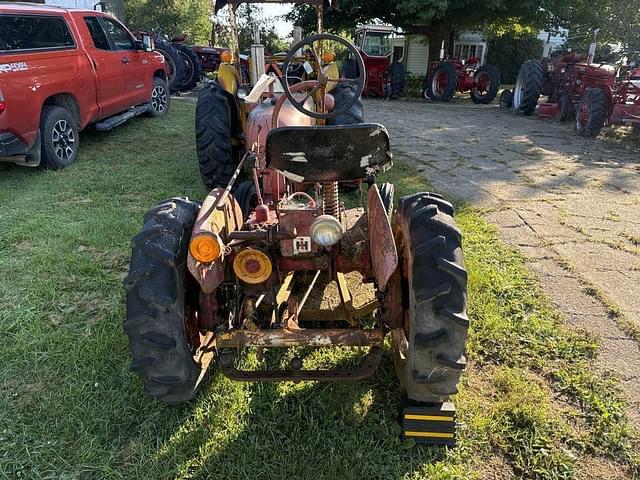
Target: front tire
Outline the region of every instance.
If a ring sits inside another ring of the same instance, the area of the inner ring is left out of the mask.
[[[132,359],[131,370],[141,376],[146,394],[166,403],[176,403],[193,399],[204,383],[208,367],[212,360],[213,353],[204,348],[204,344],[195,345],[192,326],[192,314],[197,311],[199,292],[198,285],[188,272],[186,263],[189,242],[200,204],[184,198],[173,198],[154,207],[145,214],[143,229],[132,239],[132,254],[129,274],[125,280],[127,310],[124,330],[128,338]]]
[[[154,77],[152,87],[151,99],[149,104],[148,115],[152,117],[161,117],[168,113],[170,106],[170,97],[168,85],[166,81],[159,77]]]
[[[402,386],[410,400],[421,402],[444,402],[457,392],[457,383],[466,364],[465,347],[469,323],[466,312],[467,306],[467,278],[461,246],[461,234],[455,224],[453,206],[435,194],[418,193],[400,198],[394,221],[394,232],[400,256],[402,295],[404,299],[405,321],[403,328],[395,328],[392,332],[392,345],[396,369]]]
[[[44,106],[43,108],[40,126],[41,146],[41,163],[44,167],[55,170],[61,169],[66,167],[73,163],[77,158],[79,149],[79,130],[76,119],[64,108],[57,106]]]

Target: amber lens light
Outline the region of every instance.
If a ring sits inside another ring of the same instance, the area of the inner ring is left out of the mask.
[[[222,243],[216,235],[211,233],[199,233],[192,238],[189,247],[191,255],[198,261],[202,263],[209,263],[219,258],[222,251]]]
[[[261,251],[249,248],[245,250],[240,251],[236,256],[233,263],[233,268],[236,276],[246,283],[253,284],[259,284],[264,282],[271,276],[272,270],[272,263],[269,257]]]
[[[334,61],[336,57],[335,53],[331,52],[332,51],[327,51],[322,54],[322,59],[323,63],[327,64],[330,63]]]

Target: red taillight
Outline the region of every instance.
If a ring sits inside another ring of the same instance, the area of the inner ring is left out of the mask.
[[[1,90],[0,92],[0,115],[6,108],[6,104],[3,96]]]

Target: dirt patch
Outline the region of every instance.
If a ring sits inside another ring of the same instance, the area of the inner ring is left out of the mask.
[[[512,115],[495,106],[451,105],[415,101],[389,102],[369,100],[365,105],[369,119],[384,124],[389,131],[395,157],[416,167],[439,192],[468,202],[483,209],[487,219],[498,227],[502,237],[506,242],[519,248],[526,258],[529,266],[540,278],[544,290],[572,326],[585,329],[597,337],[602,346],[595,368],[612,369],[617,375],[631,407],[630,416],[635,425],[640,426],[640,354],[638,344],[628,332],[631,324],[640,327],[640,249],[631,239],[640,239],[640,177],[637,154],[608,142],[578,137],[569,124],[558,124],[533,117]],[[586,285],[602,294],[596,296],[590,295]]]

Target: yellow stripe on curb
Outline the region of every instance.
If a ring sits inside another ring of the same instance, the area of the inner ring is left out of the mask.
[[[442,421],[453,422],[455,417],[441,416],[423,415],[413,414],[404,414],[404,418],[408,420],[425,420]]]
[[[453,433],[426,432],[420,432],[408,431],[403,433],[405,437],[419,437],[442,438],[447,438],[451,439],[455,437]]]

